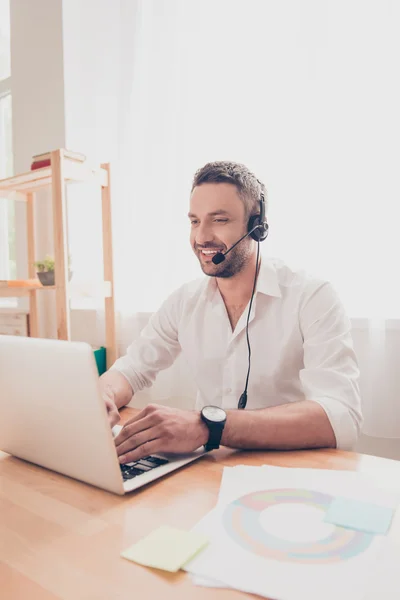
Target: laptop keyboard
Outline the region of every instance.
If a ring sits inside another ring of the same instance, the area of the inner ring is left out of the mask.
[[[132,479],[155,468],[168,463],[170,461],[154,456],[149,456],[137,461],[119,465],[120,466],[123,479],[125,481]]]

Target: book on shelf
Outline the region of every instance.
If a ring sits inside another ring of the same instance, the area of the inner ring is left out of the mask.
[[[31,166],[31,170],[34,170],[43,168],[51,165],[51,160],[49,159],[44,159],[46,160],[41,160],[36,162],[32,162]]]
[[[0,288],[26,287],[31,287],[29,288],[38,287],[42,287],[42,285],[39,279],[18,279],[14,280],[0,280]]]
[[[43,168],[51,165],[51,152],[48,152],[32,156],[31,170]],[[86,156],[80,153],[75,152],[68,150],[64,150],[64,157],[77,162],[82,163],[86,160]]]

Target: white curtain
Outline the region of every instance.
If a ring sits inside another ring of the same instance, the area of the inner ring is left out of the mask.
[[[400,299],[398,225],[397,215],[400,196],[400,76],[400,3],[395,0],[246,0],[122,0],[122,66],[118,200],[114,205],[116,286],[121,316],[121,344],[123,349],[164,298],[180,284],[201,274],[190,249],[187,213],[191,180],[196,169],[211,160],[232,160],[244,163],[268,186],[270,235],[261,251],[333,281],[350,315],[357,323],[355,337],[363,373],[363,390],[366,434],[400,438],[400,383],[392,336],[399,338]],[[164,395],[182,391],[174,386],[178,378],[164,374],[161,379]],[[393,370],[387,379],[388,363]]]

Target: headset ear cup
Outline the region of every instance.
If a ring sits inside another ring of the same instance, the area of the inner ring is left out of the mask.
[[[258,225],[263,225],[251,233],[250,236],[253,239],[258,242],[265,240],[268,235],[268,226],[267,222],[261,223],[260,215],[254,215],[249,218],[248,227],[248,232]]]
[[[260,224],[260,219],[259,215],[253,215],[249,218],[248,227],[248,231],[250,231],[255,227]],[[251,233],[250,237],[256,241],[259,241],[259,233],[260,231],[261,230],[257,229]]]

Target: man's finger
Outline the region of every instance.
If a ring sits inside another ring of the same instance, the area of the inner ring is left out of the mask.
[[[120,415],[118,411],[119,410],[114,409],[109,411],[108,416],[109,422],[111,427],[114,427],[120,420]]]
[[[151,428],[154,424],[154,419],[153,415],[147,415],[138,420],[134,422],[128,421],[115,439],[115,444],[117,447],[120,445],[133,435]]]
[[[129,425],[136,422],[137,421],[139,421],[149,414],[148,412],[148,408],[147,406],[141,410],[135,415],[128,420],[125,425]]]
[[[130,451],[123,455],[119,456],[119,462],[122,464],[137,461],[150,455],[161,451],[161,439],[157,439],[145,443],[134,450]]]
[[[161,406],[154,404],[149,404],[134,416],[129,419],[126,423],[125,425],[129,425],[141,420],[147,416],[150,416],[155,413],[155,411]]]
[[[130,451],[132,451],[146,443],[153,441],[153,440],[161,438],[161,428],[156,426],[145,430],[138,433],[128,438],[124,442],[117,446],[117,451],[118,455],[123,455]]]
[[[120,418],[120,414],[119,414],[118,410],[113,402],[107,399],[105,399],[105,404],[106,406],[108,419],[111,426],[112,427],[119,422]]]

